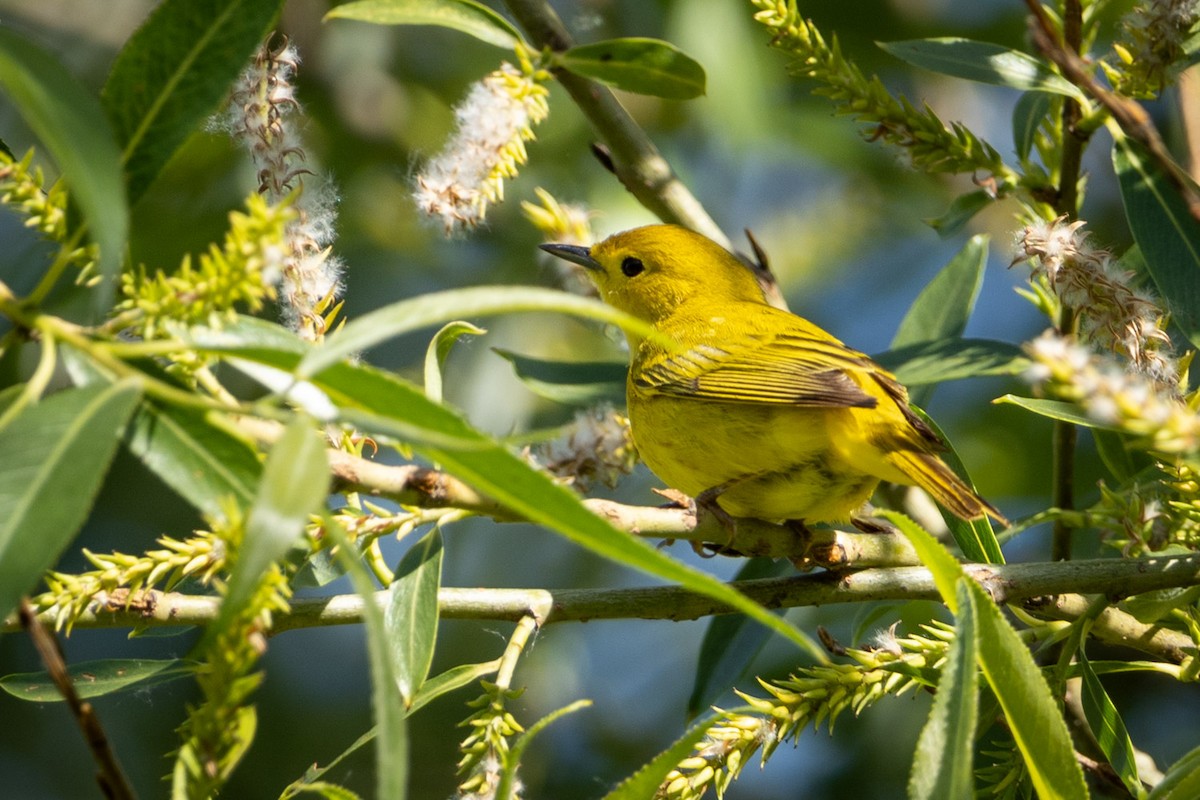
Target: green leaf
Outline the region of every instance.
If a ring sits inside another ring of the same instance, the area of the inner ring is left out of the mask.
[[[950,338],[913,344],[873,356],[875,361],[893,373],[901,383],[910,387],[992,375],[1015,375],[1024,371],[1029,362],[1018,346],[994,340]]]
[[[938,217],[924,219],[923,221],[937,232],[940,238],[946,239],[956,234],[977,214],[996,200],[995,195],[987,190],[980,189],[956,196],[947,211]]]
[[[956,616],[961,612],[959,585],[966,586],[970,593],[978,632],[978,663],[1002,709],[1039,796],[1085,800],[1088,796],[1082,773],[1075,759],[1071,739],[1057,703],[1031,653],[987,593],[973,580],[967,577],[958,563],[936,539],[902,514],[886,510],[879,513],[895,524],[910,540],[925,566],[930,570],[942,599]]]
[[[743,615],[717,615],[709,620],[700,649],[693,689],[688,701],[687,711],[689,718],[693,718],[705,710],[740,679],[771,636],[771,632]],[[782,576],[791,568],[789,562],[783,559],[753,558],[747,560],[732,580],[738,581]]]
[[[327,512],[324,516],[325,528],[336,544],[338,557],[349,576],[354,589],[364,600],[363,622],[366,634],[372,681],[372,705],[376,727],[352,746],[354,750],[365,740],[375,739],[376,771],[376,799],[381,800],[404,800],[407,795],[409,763],[409,743],[404,699],[400,695],[394,662],[389,652],[387,630],[383,612],[375,602],[372,581],[340,523]]]
[[[945,37],[884,43],[878,43],[883,50],[910,64],[932,71],[971,81],[1029,91],[1036,90],[1064,95],[1086,103],[1088,98],[1078,87],[1048,69],[1043,62],[1024,53],[995,44],[953,37]]]
[[[1144,257],[1147,268],[1172,317],[1172,321],[1182,329],[1193,345],[1200,346],[1200,222],[1193,218],[1178,191],[1162,173],[1141,145],[1120,136],[1114,144],[1113,160],[1130,229]]]
[[[597,300],[535,287],[482,286],[432,293],[391,304],[357,318],[326,338],[323,344],[314,347],[304,358],[297,371],[300,377],[308,377],[344,358],[354,355],[394,337],[430,326],[470,316],[481,316],[520,312],[541,311],[569,314],[615,325],[638,335],[663,339],[650,325]]]
[[[969,578],[960,578],[956,589],[958,612],[955,618],[955,632],[937,686],[931,713],[919,737],[909,780],[908,797],[914,800],[934,800],[940,798],[972,797],[974,787],[974,742],[978,713],[978,692],[976,611],[973,597],[966,582]]]
[[[684,565],[644,541],[614,527],[585,508],[577,495],[499,444],[475,430],[451,410],[431,402],[421,392],[394,377],[364,366],[340,363],[312,377],[313,382],[330,393],[339,404],[354,404],[359,413],[343,412],[347,419],[385,423],[391,418],[468,439],[473,437],[477,447],[451,450],[428,446],[416,440],[411,444],[423,455],[523,518],[546,527],[600,555],[678,584],[744,612],[822,660],[826,653],[805,634],[713,576]],[[373,432],[365,424],[363,433]]]
[[[1012,115],[1012,123],[1014,146],[1019,158],[1023,161],[1029,158],[1035,144],[1037,133],[1042,123],[1050,112],[1052,105],[1051,97],[1043,91],[1031,91],[1023,94],[1016,103]]]
[[[1101,461],[1117,481],[1123,483],[1133,477],[1138,471],[1134,464],[1133,459],[1122,435],[1109,430],[1093,429],[1092,435]]]
[[[0,543],[0,619],[4,619],[16,607],[20,597],[32,589],[82,527],[109,466],[125,426],[139,399],[140,387],[130,380],[107,386],[99,385],[61,391],[22,411],[0,434],[0,489]]]
[[[1183,756],[1170,767],[1163,778],[1150,793],[1147,800],[1190,800],[1200,796],[1200,747],[1196,747]]]
[[[443,550],[441,531],[436,527],[405,553],[397,569],[389,591],[390,597],[384,618],[398,687],[406,708],[410,707],[432,664],[439,620],[438,592],[441,581]]]
[[[697,743],[706,735],[709,725],[699,724],[689,730],[669,747],[654,758],[604,796],[603,800],[642,800],[656,796],[657,791],[668,774],[683,760],[691,755]]]
[[[318,794],[328,800],[362,800],[360,795],[342,786],[322,781],[316,781],[298,786],[283,797],[294,797],[304,793]]]
[[[101,96],[123,149],[130,202],[136,202],[189,135],[197,131],[227,94],[233,81],[247,67],[255,50],[275,25],[283,0],[163,0],[125,44],[112,66]]]
[[[212,515],[221,514],[223,499],[233,497],[241,504],[248,505],[263,469],[254,448],[231,429],[215,421],[202,411],[145,402],[133,417],[126,435],[126,444],[132,453],[178,494],[202,513]]]
[[[1127,730],[1119,713],[1081,649],[1076,655],[1082,676],[1081,703],[1088,723],[1109,763],[1133,796],[1137,797],[1144,789],[1138,775],[1135,751]]]
[[[493,348],[494,352],[511,363],[518,378],[532,391],[539,396],[556,402],[580,406],[589,406],[606,401],[623,405],[625,398],[625,384],[628,366],[625,362],[605,361],[557,361],[537,359],[499,348]]]
[[[193,666],[188,662],[178,659],[157,660],[145,659],[104,659],[69,664],[68,672],[77,694],[83,700],[118,692],[136,685],[144,687],[149,681],[156,684],[193,674]],[[47,672],[41,671],[30,673],[15,673],[0,678],[0,689],[21,700],[40,703],[63,701],[63,697]]]
[[[656,39],[642,38],[619,38],[574,47],[557,55],[560,66],[576,74],[584,76],[625,91],[676,100],[691,99],[705,94],[706,76],[702,66],[670,43]]]
[[[510,50],[523,40],[516,28],[504,18],[489,8],[472,0],[360,0],[335,7],[326,14],[325,20],[336,18],[350,19],[384,25],[433,25],[451,28],[470,35],[484,42]]]
[[[433,338],[427,350],[424,370],[425,392],[430,399],[436,402],[442,402],[443,398],[442,385],[442,371],[447,358],[458,339],[464,335],[485,335],[486,330],[466,322],[456,321],[446,324]]]
[[[890,346],[893,350],[908,346],[961,338],[973,309],[981,287],[988,254],[988,237],[980,235],[972,237],[920,293],[902,320]],[[927,384],[912,393],[911,402],[920,405],[926,404],[934,386]]]
[[[99,272],[106,278],[95,297],[94,308],[107,313],[114,291],[128,236],[128,210],[120,166],[120,152],[99,102],[54,58],[8,28],[0,28],[0,80],[14,105],[33,132],[49,151],[58,165],[70,189],[70,196],[79,207],[91,238],[99,248]]]
[[[970,521],[963,520],[939,506],[943,519],[964,556],[969,561],[985,563],[1002,564],[1005,560],[989,518],[982,518]],[[938,425],[922,410],[915,406],[911,409],[939,436],[946,446],[946,450],[940,454],[947,465],[969,485],[973,486],[965,467],[952,444]]]
[[[1090,417],[1074,403],[1036,398],[1028,398],[1010,394],[1006,394],[992,401],[996,403],[1011,404],[1048,418],[1067,422],[1086,427],[1104,430],[1120,431],[1117,427],[1100,423]]]
[[[229,624],[251,598],[269,567],[283,558],[303,534],[310,517],[323,507],[330,482],[330,472],[324,441],[307,418],[298,415],[287,427],[268,455],[259,487],[247,519],[243,545],[237,557],[217,619],[209,626],[206,635],[208,639]]]

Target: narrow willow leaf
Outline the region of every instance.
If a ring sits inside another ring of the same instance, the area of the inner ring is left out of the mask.
[[[99,248],[99,271],[106,279],[97,291],[94,309],[107,312],[126,245],[129,222],[125,190],[120,167],[120,152],[99,102],[55,59],[9,28],[0,28],[0,81],[14,106],[57,163],[70,189],[70,195],[81,212],[90,236]]]
[[[976,610],[973,596],[965,583],[969,578],[959,578],[956,592],[958,611],[955,617],[955,634],[939,679],[930,715],[919,737],[910,775],[908,797],[912,800],[937,800],[941,798],[971,797],[974,789],[974,742],[978,713],[978,693]]]
[[[936,72],[971,81],[1029,91],[1036,90],[1064,95],[1086,103],[1088,98],[1078,87],[1048,69],[1045,63],[1022,52],[991,43],[951,37],[879,43],[882,49],[907,63]]]
[[[976,339],[949,338],[907,345],[873,356],[874,360],[896,375],[897,379],[906,386],[913,387],[992,375],[1015,375],[1024,371],[1030,363],[1018,346],[1000,341]]]
[[[485,42],[511,51],[523,39],[516,28],[504,18],[491,9],[473,0],[360,0],[336,6],[326,14],[325,19],[343,18],[383,25],[433,25],[451,28],[470,35]]]
[[[1015,405],[1042,416],[1086,427],[1104,430],[1120,431],[1115,426],[1105,425],[1087,416],[1085,412],[1073,403],[1061,401],[1022,397],[1017,395],[1005,394],[992,402]]]
[[[1075,759],[1071,739],[1057,703],[1031,653],[987,593],[963,572],[962,567],[934,537],[903,515],[886,510],[879,513],[898,527],[910,540],[925,566],[930,570],[942,599],[956,616],[961,612],[958,590],[960,583],[968,588],[972,598],[977,628],[978,663],[1001,707],[1039,796],[1083,800],[1088,797],[1082,773]]]
[[[362,800],[360,795],[345,787],[327,782],[317,781],[297,786],[292,792],[280,797],[293,797],[303,794],[314,794],[319,795],[327,800]]]
[[[1200,795],[1200,747],[1196,747],[1170,766],[1163,778],[1150,793],[1147,800],[1192,800]]]
[[[1138,470],[1134,465],[1133,459],[1124,439],[1120,434],[1110,431],[1098,429],[1092,429],[1092,435],[1101,461],[1119,483],[1123,483],[1133,477]]]
[[[923,221],[937,232],[940,238],[946,239],[955,235],[977,214],[997,199],[993,193],[983,189],[962,194],[955,198],[945,213],[938,217],[924,219]]]
[[[773,633],[743,615],[718,615],[710,618],[701,644],[692,692],[688,702],[687,712],[690,719],[703,712],[743,676]],[[785,574],[791,567],[785,559],[753,558],[747,560],[732,580],[737,581],[776,577]]]
[[[434,336],[427,350],[424,369],[425,394],[433,401],[442,403],[443,395],[442,372],[446,359],[458,340],[465,335],[481,335],[487,332],[483,329],[464,321],[456,321],[447,324]]]
[[[642,800],[656,796],[657,791],[669,773],[682,761],[691,755],[696,745],[705,735],[708,729],[708,724],[699,724],[688,731],[671,745],[604,796],[603,800]]]
[[[398,687],[406,709],[411,706],[428,673],[433,658],[439,620],[438,592],[441,580],[443,553],[441,531],[436,527],[405,553],[396,570],[384,619]]]
[[[402,334],[461,318],[519,312],[539,311],[569,314],[615,325],[638,335],[663,339],[651,326],[598,300],[535,287],[482,286],[428,294],[391,304],[357,318],[326,338],[323,344],[313,348],[304,358],[298,370],[300,377],[309,377],[334,363]]]
[[[805,634],[708,573],[684,565],[644,541],[614,527],[588,510],[576,494],[498,443],[477,432],[451,410],[430,401],[418,389],[394,377],[365,366],[340,363],[311,378],[313,382],[329,392],[340,404],[352,404],[366,413],[355,418],[363,420],[395,418],[467,438],[473,436],[479,447],[445,450],[416,443],[412,446],[429,459],[530,522],[542,525],[603,556],[683,586],[746,613],[819,659],[826,657],[822,648]]]
[[[16,607],[20,597],[32,589],[82,527],[109,466],[125,426],[139,399],[140,389],[135,382],[127,381],[107,386],[99,385],[61,391],[22,411],[0,434],[0,489],[0,539],[0,619],[4,619]]]
[[[511,363],[518,378],[533,392],[539,396],[556,402],[581,406],[588,406],[605,401],[623,404],[625,399],[625,382],[629,367],[625,362],[605,361],[553,361],[534,358],[498,348],[493,348],[494,352]]]
[[[1130,229],[1145,261],[1148,271],[1171,314],[1172,320],[1186,334],[1193,345],[1200,346],[1200,222],[1193,218],[1178,191],[1160,171],[1141,145],[1120,136],[1115,143],[1112,156]]]
[[[191,409],[147,403],[141,406],[131,421],[126,436],[126,446],[153,473],[202,513],[212,515],[221,514],[223,499],[232,497],[246,506],[252,499],[262,468],[254,448],[230,430],[210,420],[205,413]]]
[[[331,479],[324,441],[307,418],[297,416],[269,452],[258,491],[246,521],[246,532],[217,618],[208,628],[209,639],[229,623],[250,599],[270,566],[283,558],[302,536],[310,517],[322,508]]]
[[[148,684],[156,684],[193,674],[193,664],[179,659],[154,660],[148,659],[105,659],[69,664],[68,672],[77,694],[82,700],[119,692],[134,686],[143,688]],[[45,671],[30,673],[17,673],[0,677],[0,689],[21,700],[40,703],[63,701],[63,697],[50,677]]]
[[[1138,772],[1135,751],[1127,729],[1119,713],[1081,649],[1076,656],[1082,676],[1081,703],[1088,723],[1109,763],[1125,785],[1132,796],[1136,797],[1144,791]]]
[[[703,66],[668,42],[646,38],[621,38],[580,45],[558,54],[559,64],[569,71],[626,91],[678,100],[691,99],[705,94],[706,78]]]
[[[980,235],[972,237],[920,293],[902,320],[890,346],[892,350],[912,345],[918,345],[947,340],[959,340],[964,332],[981,288],[988,254],[988,237]],[[926,405],[935,385],[927,382],[913,390],[910,399],[916,405]]]
[[[1035,144],[1038,130],[1052,108],[1051,96],[1041,91],[1031,91],[1023,94],[1015,105],[1012,115],[1012,122],[1014,145],[1019,158],[1023,160],[1028,158]]]
[[[404,699],[400,695],[393,660],[388,652],[387,631],[383,613],[374,600],[375,587],[363,564],[355,555],[356,551],[339,522],[331,514],[324,514],[325,529],[337,546],[338,557],[349,576],[354,589],[364,600],[363,622],[366,634],[372,681],[372,703],[375,728],[352,746],[355,750],[361,742],[374,738],[376,761],[376,799],[381,800],[406,800],[409,771],[409,743]]]
[[[249,64],[252,54],[276,23],[283,0],[163,0],[125,44],[112,66],[101,97],[122,146],[131,202],[136,202],[189,135],[193,134],[216,109],[237,76]]]
[[[591,706],[591,700],[579,700],[548,714],[529,727],[515,742],[505,758],[501,778],[494,794],[495,800],[520,800],[515,792],[515,775],[525,751],[536,737],[550,725],[565,716]]]

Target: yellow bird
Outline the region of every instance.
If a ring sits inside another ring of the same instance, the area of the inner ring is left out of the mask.
[[[626,396],[634,441],[645,463],[661,480],[710,507],[714,501],[729,516],[816,523],[852,521],[881,480],[920,487],[951,512],[964,520],[1003,516],[956,475],[936,454],[945,447],[935,432],[910,409],[906,390],[889,372],[806,319],[768,305],[753,273],[723,248],[700,234],[672,225],[651,225],[617,234],[590,248],[563,244],[542,245],[543,250],[587,268],[606,302],[647,322],[678,344],[676,348],[629,334],[631,357]]]

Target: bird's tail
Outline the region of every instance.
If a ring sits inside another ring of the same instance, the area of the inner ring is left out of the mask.
[[[927,492],[941,505],[959,518],[969,521],[989,516],[1006,527],[1009,522],[995,507],[981,497],[944,463],[937,455],[913,450],[898,450],[888,453],[887,459],[914,483]]]

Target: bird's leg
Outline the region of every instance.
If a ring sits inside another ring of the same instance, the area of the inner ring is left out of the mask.
[[[735,518],[719,505],[718,500],[721,494],[745,478],[735,478],[703,491],[694,498],[694,503],[697,509],[703,509],[717,519],[727,534],[728,540],[714,551],[714,555],[729,552],[736,538],[737,528],[737,523]]]

